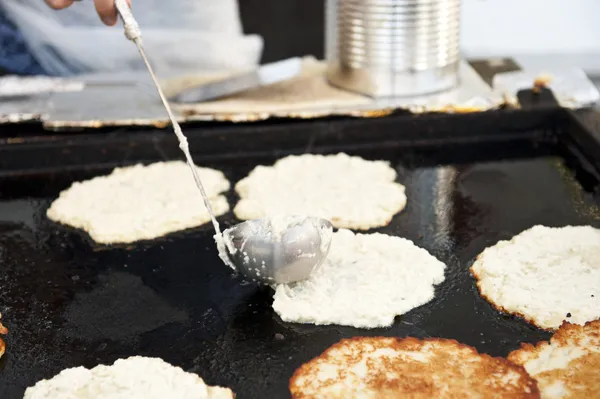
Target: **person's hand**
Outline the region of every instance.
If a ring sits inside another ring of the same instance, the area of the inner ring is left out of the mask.
[[[107,25],[112,26],[116,24],[117,20],[117,12],[114,4],[114,0],[94,0],[95,6],[99,16],[103,22]],[[76,0],[45,0],[50,7],[54,9],[63,9],[68,7],[72,5]],[[131,0],[127,0],[127,1],[131,7]],[[90,0],[83,0],[86,1],[92,1]]]

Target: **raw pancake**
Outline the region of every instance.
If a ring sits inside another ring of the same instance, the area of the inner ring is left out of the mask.
[[[473,398],[540,398],[535,381],[527,375],[524,369],[505,360],[478,353],[475,349],[452,340],[442,339],[419,340],[415,338],[358,337],[344,340],[326,350],[323,354],[300,367],[290,380],[290,390],[294,399],[325,398],[376,398],[381,399],[404,398],[418,399]]]
[[[86,231],[95,242],[103,244],[126,243],[157,238],[173,232],[200,226],[211,221],[187,164],[181,161],[155,163],[147,166],[139,165],[115,169],[110,175],[97,177],[83,182],[77,182],[60,194],[47,211],[47,215],[51,220]],[[228,201],[221,193],[230,189],[230,184],[221,171],[205,168],[197,168],[216,217],[229,211]]]
[[[434,286],[442,282],[444,278],[445,265],[427,252],[406,239],[379,234],[355,234],[348,230],[342,229],[333,234],[329,255],[322,266],[305,281],[277,286],[274,296],[273,308],[283,321],[324,325],[334,324],[366,328],[386,327],[393,324],[395,316],[403,314],[430,301],[434,296]]]
[[[5,342],[0,337],[0,358],[4,355],[6,348]],[[1,320],[2,316],[0,313],[0,336],[8,334],[8,332],[7,328],[2,325]]]
[[[279,159],[272,167],[258,166],[248,176],[237,183],[236,190],[241,198],[234,210],[236,216],[243,220],[257,219],[269,216],[290,215],[318,216],[330,220],[335,227],[364,230],[389,224],[393,216],[402,210],[406,204],[405,187],[395,181],[397,172],[385,161],[368,161],[358,157],[341,153],[327,156],[307,154]]]
[[[56,376],[49,380],[43,380],[26,390],[24,399],[118,399],[124,398],[133,399],[231,399],[235,396],[230,389],[218,387],[208,387],[198,375],[186,372],[180,368],[171,365],[158,358],[131,357],[127,359],[119,359],[112,366],[100,365],[92,369],[88,369],[81,367],[64,370]]]
[[[587,226],[570,226],[559,228],[537,226],[525,231],[508,241],[500,241],[495,245],[486,249],[479,255],[471,268],[471,272],[475,276],[480,293],[499,310],[520,316],[539,327],[549,330],[556,330],[565,320],[580,325],[600,317],[600,230]]]
[[[566,322],[558,329],[549,342],[543,341],[534,346],[530,344],[523,344],[521,349],[514,351],[508,356],[509,360],[523,366],[530,375],[537,380],[538,386],[544,399],[573,399],[578,398],[585,399],[599,397],[600,393],[600,321],[593,321],[582,326],[571,324]]]

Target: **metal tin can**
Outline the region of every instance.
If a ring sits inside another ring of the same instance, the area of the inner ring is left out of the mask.
[[[374,97],[396,97],[422,95],[448,90],[458,85],[458,74],[460,59],[460,0],[326,0],[326,57],[328,65],[327,76],[331,85]]]

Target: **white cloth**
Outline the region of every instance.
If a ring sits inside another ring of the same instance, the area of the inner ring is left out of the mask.
[[[237,0],[133,0],[133,12],[140,25],[146,50],[159,75],[168,76],[177,73],[198,72],[246,68],[257,65],[262,53],[263,39],[256,35],[243,35]],[[0,0],[1,7],[22,33],[30,50],[47,72],[54,75],[67,75],[97,72],[120,72],[144,69],[134,45],[125,39],[122,25],[112,28],[105,27],[97,17],[92,0],[84,0],[64,10],[56,11],[51,9],[41,0]]]

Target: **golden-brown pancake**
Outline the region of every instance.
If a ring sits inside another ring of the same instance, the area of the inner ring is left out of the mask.
[[[536,379],[543,398],[547,399],[562,398],[566,399],[583,398],[581,399],[596,398],[600,396],[600,319],[581,326],[565,322],[556,332],[549,341],[542,341],[535,345],[523,344],[521,349],[512,352],[508,357],[510,361],[523,366],[532,377]]]
[[[290,390],[294,399],[328,398],[373,398],[382,399],[395,398],[428,399],[471,398],[539,398],[539,392],[535,381],[522,368],[504,359],[478,353],[476,349],[448,339],[431,339],[421,340],[414,338],[357,337],[343,340],[326,350],[323,354],[300,367],[290,380]]]

